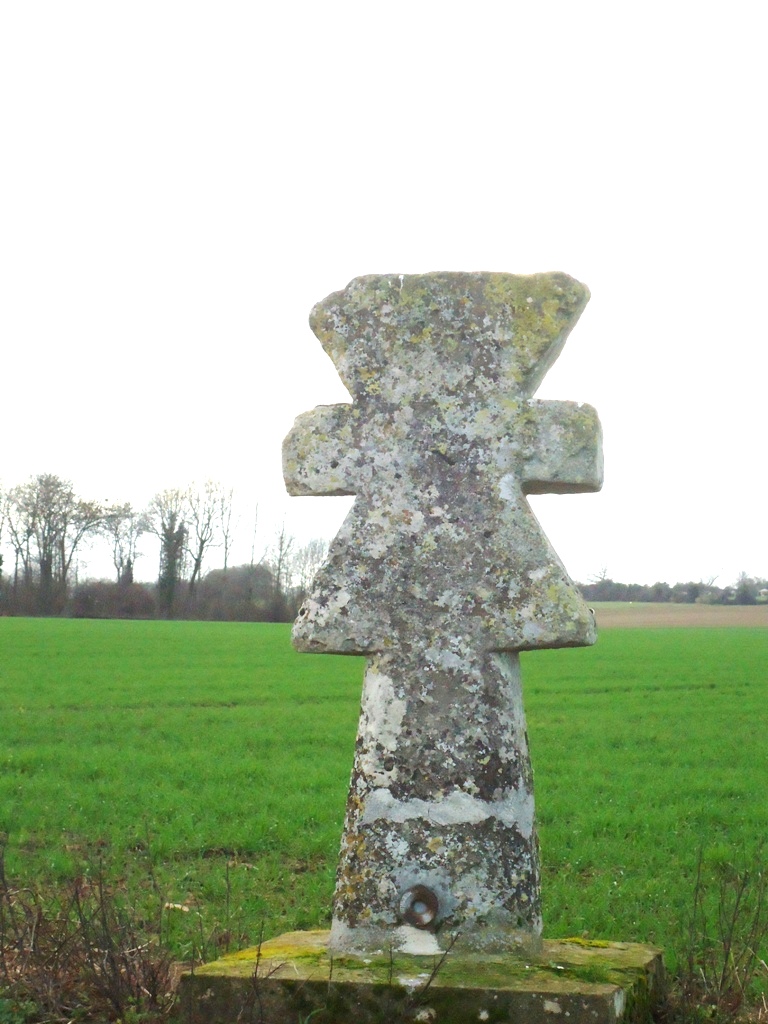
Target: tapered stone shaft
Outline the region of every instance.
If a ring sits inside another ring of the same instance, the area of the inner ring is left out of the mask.
[[[460,939],[477,948],[507,949],[540,933],[539,871],[531,771],[520,689],[519,660],[515,654],[488,654],[479,658],[459,656],[447,648],[433,651],[427,664],[413,651],[383,654],[370,658],[365,675],[362,708],[339,867],[331,942],[338,948],[382,949],[391,944],[424,950],[439,946],[412,932],[427,923],[435,931],[461,931]],[[418,914],[419,892],[427,906]]]

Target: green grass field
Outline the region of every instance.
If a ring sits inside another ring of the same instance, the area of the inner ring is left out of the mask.
[[[283,625],[2,619],[0,623],[0,830],[8,832],[7,871],[20,880],[55,880],[92,867],[99,858],[141,900],[149,891],[147,877],[167,902],[190,908],[167,917],[179,955],[210,954],[209,936],[237,945],[287,930],[327,925],[361,690],[363,659],[298,655],[290,648],[289,627]],[[605,629],[595,649],[529,653],[523,657],[524,689],[534,767],[542,857],[545,934],[647,941],[665,946],[673,963],[690,908],[698,851],[712,869],[734,857],[751,856],[768,832],[768,630],[763,628]]]

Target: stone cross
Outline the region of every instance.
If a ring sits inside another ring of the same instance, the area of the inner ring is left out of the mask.
[[[584,286],[564,274],[441,273],[360,277],[315,306],[309,321],[353,398],[353,403],[319,407],[299,417],[283,446],[286,487],[293,495],[353,495],[357,496],[293,628],[293,643],[299,651],[367,655],[361,713],[334,899],[331,950],[362,953],[392,948],[410,952],[438,951],[453,943],[488,952],[535,946],[541,932],[539,866],[531,772],[519,672],[518,651],[590,644],[595,640],[594,619],[543,533],[526,500],[527,493],[597,491],[602,481],[600,427],[593,408],[569,402],[536,401],[532,397],[590,296]]]

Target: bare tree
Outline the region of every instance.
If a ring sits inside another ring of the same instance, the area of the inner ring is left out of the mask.
[[[112,558],[118,584],[128,584],[133,582],[133,574],[135,562],[138,555],[137,549],[139,537],[149,529],[145,516],[134,509],[127,503],[106,508],[102,530],[112,545]]]
[[[258,529],[258,516],[259,508],[257,503],[254,510],[254,515],[252,539],[250,565],[260,564],[264,559],[266,552],[262,555],[257,564],[255,556],[257,531]]]
[[[158,581],[158,603],[163,613],[169,618],[173,611],[178,584],[183,577],[185,547],[187,532],[185,520],[185,493],[178,489],[167,489],[154,496],[145,513],[147,529],[160,539],[160,559]]]
[[[234,488],[227,490],[222,487],[219,492],[218,499],[218,514],[219,528],[221,533],[223,550],[223,568],[225,572],[228,567],[233,534],[237,526],[237,520],[233,521]]]
[[[292,582],[296,592],[297,603],[301,603],[307,595],[315,575],[326,559],[328,552],[329,545],[327,540],[316,538],[297,549],[292,559]]]
[[[25,581],[30,584],[35,578],[38,585],[38,610],[43,614],[50,614],[63,604],[70,572],[76,551],[84,538],[102,526],[105,510],[99,503],[82,500],[76,496],[72,484],[52,474],[42,474],[9,491],[6,508],[9,534],[16,556],[17,570],[22,565]]]
[[[7,506],[6,495],[0,490],[0,545],[2,544],[3,534],[7,516]],[[2,579],[3,561],[3,556],[0,551],[0,583]]]
[[[195,585],[201,574],[203,561],[206,550],[213,546],[219,522],[219,517],[221,485],[208,480],[200,490],[193,484],[186,490],[185,499],[187,522],[187,551],[192,566],[189,584],[190,593],[194,591]]]
[[[294,538],[287,534],[284,522],[277,532],[268,556],[268,563],[273,576],[273,599],[271,613],[272,621],[284,621],[288,616],[288,595],[291,572],[291,558],[294,547]]]
[[[8,527],[9,539],[15,555],[14,574],[14,590],[18,589],[21,582],[28,584],[32,583],[33,571],[31,543],[32,539],[32,532],[30,524],[24,517],[12,514],[12,505],[10,492],[5,495],[3,504],[5,520]]]

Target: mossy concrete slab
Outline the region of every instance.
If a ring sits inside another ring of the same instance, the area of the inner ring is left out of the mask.
[[[184,973],[180,987],[180,1018],[190,1024],[302,1024],[310,1018],[313,1024],[398,1024],[405,1021],[432,1024],[467,1024],[471,1022],[518,1024],[609,1024],[646,1022],[664,994],[664,972],[661,951],[645,945],[577,940],[544,941],[541,952],[531,957],[510,954],[476,955],[456,950],[439,957],[387,953],[363,957],[328,954],[328,931],[292,932]]]

